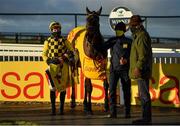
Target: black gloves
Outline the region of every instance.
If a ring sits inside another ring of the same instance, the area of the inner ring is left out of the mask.
[[[51,58],[53,59],[49,58],[48,58],[46,62],[48,65],[51,64],[60,64],[60,60],[57,58]]]
[[[72,51],[68,51],[68,52],[63,55],[63,56],[58,58],[56,57],[52,58],[48,58],[46,61],[46,62],[48,65],[51,64],[60,64],[61,62],[65,62],[71,64],[69,65],[74,65],[75,59],[74,60],[74,55]],[[60,59],[61,57],[62,61]]]
[[[48,66],[51,62],[51,59],[49,57],[46,61],[46,62]]]

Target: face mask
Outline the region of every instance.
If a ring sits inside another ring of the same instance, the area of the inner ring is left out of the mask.
[[[130,31],[133,33],[135,33],[137,29],[136,27],[130,27]]]
[[[115,33],[116,31],[116,36],[120,36],[124,35],[124,31],[120,30],[116,30]]]
[[[52,32],[52,35],[55,37],[60,37],[61,35],[61,31],[57,31],[59,32]]]

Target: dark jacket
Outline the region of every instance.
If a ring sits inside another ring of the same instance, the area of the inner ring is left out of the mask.
[[[130,66],[129,75],[131,79],[140,79],[150,78],[152,73],[152,54],[151,39],[149,35],[144,28],[144,27],[139,28],[136,32],[132,34],[133,36],[133,42],[131,47],[130,62]],[[135,68],[138,68],[141,72],[141,73],[140,77],[136,78],[135,78],[134,73],[133,74]]]
[[[129,61],[131,46],[132,40],[124,36],[120,36],[122,37],[113,37],[109,39],[106,43],[107,47],[111,48],[111,60],[110,71],[114,71],[129,70]],[[123,65],[120,65],[120,58],[122,57],[128,60],[127,64]]]

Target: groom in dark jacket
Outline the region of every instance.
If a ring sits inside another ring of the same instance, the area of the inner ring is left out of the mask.
[[[116,91],[117,85],[119,78],[121,81],[122,87],[124,95],[125,111],[125,118],[130,118],[131,99],[131,83],[130,79],[128,75],[129,67],[129,59],[130,55],[131,45],[132,40],[126,37],[125,37],[124,33],[126,32],[126,26],[123,22],[119,22],[115,27],[116,36],[109,39],[106,43],[106,48],[111,48],[111,53],[110,76],[110,113],[109,117],[111,118],[115,118],[117,117],[116,106]]]

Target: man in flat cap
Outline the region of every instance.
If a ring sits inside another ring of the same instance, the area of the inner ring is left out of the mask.
[[[150,124],[152,120],[151,105],[151,100],[149,90],[149,79],[151,78],[152,70],[152,54],[151,39],[148,33],[145,29],[143,25],[143,21],[139,15],[133,15],[130,19],[129,27],[132,33],[133,40],[131,48],[130,59],[130,65],[129,74],[130,78],[136,80],[138,84],[138,92],[140,99],[142,107],[142,119],[135,120],[131,123],[136,124]]]

